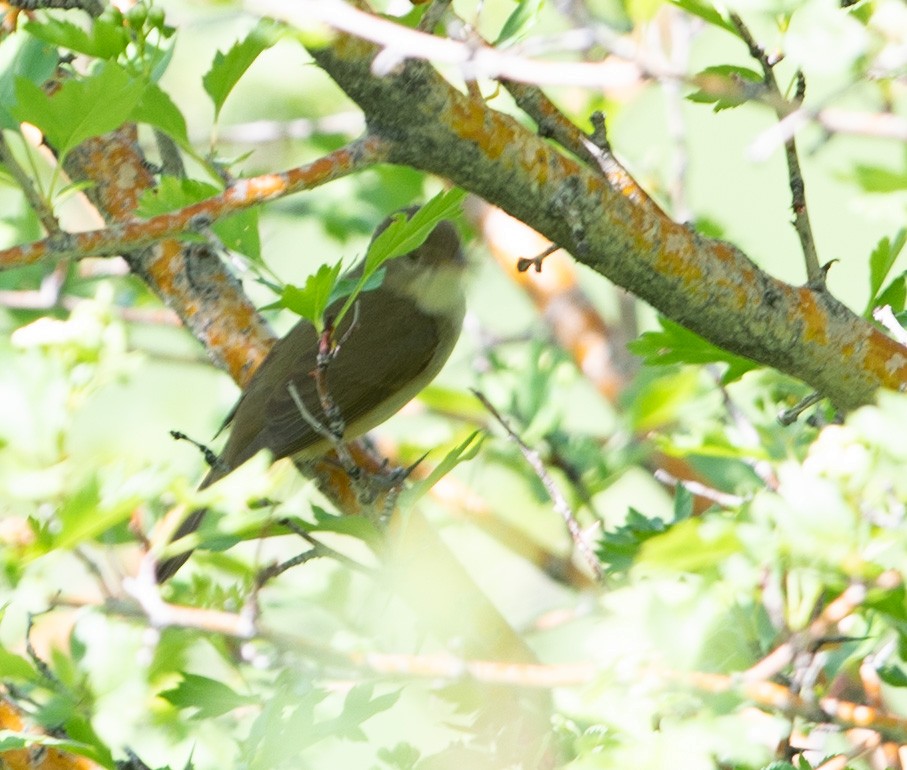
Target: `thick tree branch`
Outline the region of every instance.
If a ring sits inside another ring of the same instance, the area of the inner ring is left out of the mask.
[[[504,114],[456,90],[425,62],[410,60],[386,77],[373,74],[371,66],[379,47],[338,31],[329,43],[309,44],[312,56],[364,111],[371,133],[388,142],[390,160],[441,175],[508,211],[572,253],[580,261],[649,302],[660,311],[718,345],[806,381],[845,409],[869,402],[878,386],[901,388],[907,378],[907,350],[864,321],[825,291],[789,285],[760,270],[744,253],[729,243],[708,239],[669,219],[645,194],[631,194],[636,187],[630,178],[618,189],[597,170],[563,154]]]

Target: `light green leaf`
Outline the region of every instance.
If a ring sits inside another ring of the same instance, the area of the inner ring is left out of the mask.
[[[655,365],[725,363],[728,367],[721,379],[724,384],[735,381],[751,370],[757,368],[758,364],[751,360],[724,350],[714,345],[695,333],[664,317],[658,317],[663,330],[644,333],[636,340],[628,344],[629,350],[644,359],[647,365]]]
[[[247,696],[241,695],[220,681],[202,676],[183,672],[182,680],[175,688],[159,693],[160,697],[166,700],[179,709],[195,709],[192,719],[209,719],[226,713],[236,708],[252,704],[255,700]]]
[[[907,229],[901,228],[892,240],[886,236],[880,239],[870,256],[870,298],[864,313],[865,317],[871,317],[872,310],[879,305],[879,292],[885,280],[907,241]],[[894,308],[895,313],[903,308]]]
[[[228,96],[239,80],[261,53],[275,44],[282,34],[282,28],[272,20],[261,19],[243,40],[236,43],[227,53],[217,52],[211,67],[202,80],[204,88],[211,98],[214,104],[216,120]]]
[[[431,472],[427,477],[415,483],[401,493],[398,499],[400,508],[404,510],[412,508],[418,500],[430,491],[432,487],[458,465],[474,458],[477,454],[486,437],[482,431],[474,431],[464,440],[451,449]]]
[[[93,74],[85,78],[66,81],[54,94],[48,94],[26,78],[17,79],[15,90],[18,103],[13,110],[16,119],[34,124],[41,130],[49,142],[62,156],[89,137],[101,135],[117,128],[127,120],[141,98],[145,87],[141,81],[133,79],[123,68],[111,62],[106,62]]]
[[[155,83],[150,83],[145,89],[130,118],[134,121],[150,125],[163,131],[182,147],[188,147],[189,143],[185,118],[170,96]]]
[[[342,263],[338,262],[334,265],[321,265],[315,273],[309,275],[303,287],[288,284],[284,288],[279,304],[291,310],[312,323],[319,335],[324,327],[324,313],[330,302],[342,268]]]
[[[23,27],[29,34],[52,45],[101,59],[115,59],[126,50],[130,40],[128,31],[120,24],[116,24],[112,19],[101,17],[94,19],[87,31],[81,27],[66,20],[51,16],[44,16],[40,21],[30,20]]]

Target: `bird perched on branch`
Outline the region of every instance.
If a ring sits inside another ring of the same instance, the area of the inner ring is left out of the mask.
[[[440,221],[419,248],[385,263],[386,272],[380,287],[360,293],[355,312],[348,313],[331,335],[336,348],[323,366],[320,394],[317,372],[325,340],[308,320],[300,320],[284,337],[277,341],[252,377],[226,422],[233,426],[226,445],[200,486],[204,489],[233,471],[262,449],[269,449],[274,459],[289,457],[312,461],[331,450],[335,443],[326,434],[337,416],[343,424],[342,440],[350,441],[386,421],[434,379],[450,355],[459,336],[465,312],[464,276],[466,263],[456,230],[449,221]],[[187,551],[158,564],[157,577],[160,582],[172,576],[192,553]],[[174,533],[176,540],[198,529],[206,510],[195,510]],[[325,319],[335,317],[344,301],[339,299],[327,308]],[[373,240],[392,223],[390,217],[377,228]],[[361,266],[347,276],[354,279],[361,275]],[[325,414],[325,392],[332,414]],[[402,212],[412,218],[415,208]],[[296,398],[301,399],[305,410],[300,410]]]

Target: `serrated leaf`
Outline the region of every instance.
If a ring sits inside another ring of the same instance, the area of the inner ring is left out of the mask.
[[[762,82],[762,76],[751,69],[734,65],[719,65],[705,68],[695,76],[694,81],[701,88],[686,97],[690,102],[712,104],[715,112],[733,108],[746,103],[752,99],[752,88]]]
[[[631,507],[623,524],[615,529],[607,531],[603,534],[596,548],[596,555],[608,573],[625,572],[632,566],[644,542],[653,537],[666,531],[669,524],[658,517],[649,518]]]
[[[192,719],[209,719],[228,712],[236,708],[254,703],[254,699],[237,693],[222,682],[202,676],[183,672],[181,681],[176,687],[159,693],[160,697],[166,700],[179,709],[194,709]]]
[[[100,59],[115,59],[126,50],[130,40],[128,31],[121,25],[115,24],[110,20],[103,17],[94,18],[88,31],[66,20],[46,15],[40,21],[30,20],[24,25],[24,29],[33,36],[53,45]]]
[[[870,255],[870,298],[864,313],[866,317],[870,317],[873,309],[883,303],[879,302],[879,292],[885,280],[907,241],[907,229],[901,228],[892,240],[886,236],[881,238]],[[896,308],[891,305],[896,313],[904,307]]]
[[[261,53],[275,44],[281,36],[281,27],[271,20],[261,19],[243,40],[237,42],[225,53],[217,52],[211,67],[202,80],[205,91],[211,98],[214,105],[216,120],[227,98],[239,80]]]
[[[182,147],[188,147],[189,143],[185,118],[170,96],[155,83],[151,83],[145,89],[130,118],[134,121],[147,124],[159,129],[167,134]]]
[[[722,378],[722,383],[727,384],[740,378],[747,372],[758,367],[756,362],[721,349],[690,330],[666,318],[659,316],[662,331],[646,332],[637,339],[628,344],[628,349],[635,354],[641,356],[647,365],[655,365],[725,363],[728,367]]]
[[[289,284],[284,287],[279,305],[289,309],[311,323],[319,334],[323,329],[323,320],[325,311],[330,302],[343,264],[339,262],[334,265],[321,265],[316,272],[307,277],[305,285],[301,287]]]
[[[409,219],[402,212],[395,216],[393,222],[372,241],[366,254],[364,274],[366,278],[388,260],[409,253],[422,245],[437,224],[442,220],[455,218],[467,193],[457,187],[437,195],[425,204]]]
[[[44,83],[55,71],[59,58],[56,49],[42,41],[26,35],[15,35],[4,40],[0,46],[0,128],[18,131],[20,121],[14,117],[13,110],[16,104],[16,82],[21,78],[37,85]]]
[[[440,193],[425,204],[409,219],[402,213],[396,214],[391,222],[370,244],[363,263],[363,268],[356,287],[339,312],[335,321],[339,325],[354,303],[357,296],[380,268],[389,260],[409,253],[421,246],[435,227],[441,220],[455,218],[467,193],[457,187]]]
[[[351,723],[357,726],[372,717],[392,707],[399,699],[400,691],[391,692],[374,697],[374,686],[370,684],[360,684],[353,687],[347,694],[343,707],[342,722],[347,725]]]
[[[130,514],[141,501],[138,497],[117,500],[111,504],[101,500],[100,483],[96,477],[92,477],[77,490],[68,496],[59,510],[58,515],[60,526],[59,530],[54,530],[49,539],[36,541],[29,550],[30,555],[46,554],[49,550],[68,549],[94,538],[106,530],[127,519]]]
[[[66,81],[54,94],[48,94],[29,80],[22,78],[17,79],[15,88],[17,103],[12,112],[18,120],[28,122],[38,127],[60,154],[64,155],[87,138],[100,135],[116,129],[126,121],[138,103],[145,88],[143,82],[133,79],[120,65],[105,61],[95,73],[87,77]]]
[[[545,0],[518,0],[517,6],[505,22],[499,35],[493,44],[497,47],[504,46],[508,43],[516,40],[532,27],[536,21]]]

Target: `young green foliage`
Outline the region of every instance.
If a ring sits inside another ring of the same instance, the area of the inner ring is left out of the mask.
[[[218,51],[208,72],[203,76],[202,81],[206,93],[210,96],[214,106],[216,122],[227,98],[239,80],[261,53],[271,47],[281,38],[282,27],[269,19],[261,19],[243,40],[236,43],[225,53]]]
[[[643,358],[646,364],[655,365],[725,363],[728,367],[721,379],[724,385],[739,379],[746,373],[758,367],[754,361],[728,352],[714,345],[693,332],[664,317],[658,317],[662,331],[645,332],[636,340],[628,344],[628,350]]]
[[[905,277],[903,273],[892,279],[886,288],[882,291],[883,284],[907,242],[907,229],[901,228],[893,238],[885,237],[881,238],[871,253],[869,262],[870,266],[870,295],[864,314],[865,318],[870,318],[874,309],[883,305],[889,305],[894,313],[899,313],[904,309],[905,295]]]

